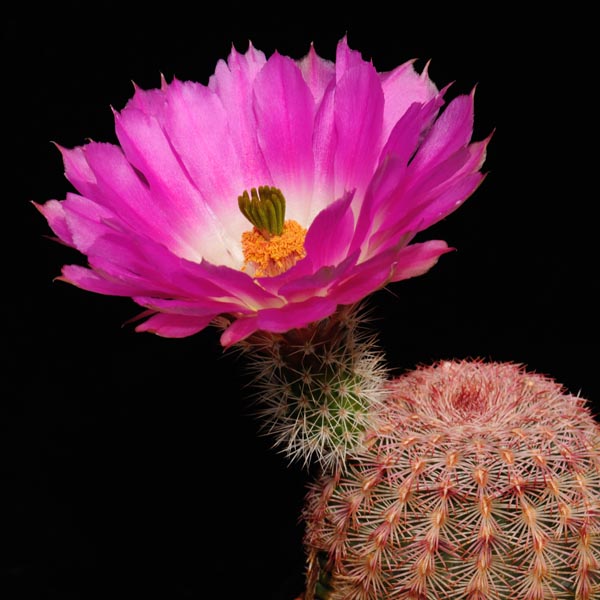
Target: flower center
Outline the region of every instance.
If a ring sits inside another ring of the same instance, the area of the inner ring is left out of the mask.
[[[284,272],[305,256],[304,242],[306,234],[306,230],[294,220],[285,221],[285,198],[279,189],[267,186],[261,186],[257,189],[252,187],[249,195],[246,190],[238,199],[239,207],[243,215],[254,225],[253,230],[242,233],[242,248],[245,260],[243,269],[250,267],[255,277],[274,276]]]

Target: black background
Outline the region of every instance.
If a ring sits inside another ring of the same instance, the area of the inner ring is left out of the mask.
[[[600,408],[598,391],[596,226],[597,182],[597,106],[589,14],[570,2],[568,12],[525,13],[504,3],[483,13],[398,4],[399,14],[392,14],[387,3],[370,2],[358,8],[324,3],[223,3],[219,5],[163,3],[55,3],[51,9],[13,8],[3,18],[3,187],[1,445],[2,500],[9,500],[0,517],[0,587],[11,591],[3,598],[97,599],[119,594],[139,599],[154,591],[169,599],[209,597],[290,600],[302,590],[302,527],[298,519],[309,474],[285,462],[257,432],[256,422],[249,416],[244,361],[222,351],[213,328],[183,340],[162,339],[121,325],[139,311],[128,299],[98,296],[52,280],[64,263],[80,261],[76,253],[46,239],[49,227],[29,202],[63,198],[72,188],[64,178],[61,157],[50,141],[72,148],[90,139],[115,142],[111,106],[120,110],[132,94],[132,80],[145,89],[159,86],[161,74],[206,83],[218,59],[227,57],[232,44],[245,51],[249,39],[269,56],[275,50],[299,59],[314,41],[318,54],[333,60],[337,41],[343,36],[382,72],[415,57],[419,69],[431,58],[430,75],[439,87],[455,81],[448,98],[477,86],[475,139],[497,130],[489,148],[486,181],[465,205],[421,238],[443,238],[458,251],[445,256],[429,274],[376,293],[370,299],[383,348],[395,373],[440,358],[471,357],[521,362],[556,379]]]

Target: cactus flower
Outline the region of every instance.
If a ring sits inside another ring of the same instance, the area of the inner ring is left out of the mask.
[[[220,61],[207,85],[175,79],[154,90],[135,89],[132,99],[114,116],[118,145],[93,142],[71,149],[61,148],[67,178],[77,191],[38,206],[59,240],[83,254],[88,265],[65,265],[59,278],[88,291],[131,298],[145,309],[136,329],[168,337],[185,337],[200,331],[221,315],[229,323],[220,340],[227,347],[258,331],[282,333],[331,316],[339,306],[351,305],[390,283],[423,274],[449,249],[445,241],[434,240],[412,243],[416,235],[455,210],[480,185],[487,141],[472,142],[474,94],[460,95],[444,106],[445,89],[439,91],[425,70],[418,74],[410,60],[389,72],[378,72],[342,39],[337,46],[335,63],[321,58],[313,48],[300,61],[275,53],[269,58],[251,45],[244,54],[233,49],[227,61]]]

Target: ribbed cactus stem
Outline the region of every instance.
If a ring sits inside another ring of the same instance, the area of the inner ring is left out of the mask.
[[[381,404],[387,385],[383,361],[374,338],[366,333],[363,327],[366,313],[355,307],[343,307],[330,317],[301,329],[295,329],[282,334],[259,332],[238,345],[246,356],[252,377],[255,393],[255,405],[262,431],[271,436],[274,443],[290,460],[306,463],[314,460],[327,470],[343,465],[347,453],[361,447],[365,432],[371,425],[374,408]]]
[[[345,472],[324,475],[313,485],[305,508],[308,581],[306,600],[596,600],[600,599],[600,429],[582,398],[568,394],[558,383],[512,364],[456,361],[421,368],[390,383],[391,393],[365,443],[365,451],[350,457]]]

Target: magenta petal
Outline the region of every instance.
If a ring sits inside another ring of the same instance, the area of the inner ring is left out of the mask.
[[[209,262],[195,263],[174,255],[163,246],[149,239],[137,238],[131,234],[108,230],[96,239],[88,252],[90,264],[96,269],[103,272],[109,277],[135,287],[134,295],[139,295],[197,299],[200,303],[213,298],[217,301],[235,302],[241,307],[274,307],[282,304],[282,300],[261,287],[247,274],[227,267],[211,265]]]
[[[66,218],[64,211],[63,202],[55,200],[50,200],[41,205],[34,202],[34,205],[42,214],[47,220],[52,230],[62,242],[70,246],[74,246],[72,235],[67,225]]]
[[[405,230],[420,231],[437,222],[458,208],[466,198],[470,196],[484,179],[484,175],[479,171],[485,158],[487,141],[473,143],[469,147],[460,150],[447,160],[429,170],[421,176],[421,181],[414,187],[408,187],[405,191],[407,206],[405,213],[400,220],[395,219],[395,227],[401,222]]]
[[[68,149],[57,146],[62,155],[65,171],[65,176],[82,195],[93,199],[98,194],[97,190],[96,179],[87,161],[84,151],[84,147],[77,147],[73,149]]]
[[[119,147],[108,144],[91,143],[83,148],[83,155],[95,182],[94,189],[87,192],[94,201],[105,206],[120,217],[133,230],[140,232],[158,242],[162,243],[174,252],[185,246],[185,240],[181,239],[178,230],[173,227],[163,207],[156,201],[147,185],[127,160]]]
[[[136,327],[136,332],[149,332],[163,337],[174,338],[181,338],[190,336],[199,332],[208,326],[213,318],[207,317],[191,317],[180,315],[158,313]]]
[[[95,271],[78,265],[65,265],[62,270],[62,275],[59,279],[85,290],[105,295],[122,296],[131,296],[139,292],[139,287],[130,285],[126,282],[115,280],[102,275]]]
[[[74,231],[73,239],[69,241],[88,256],[88,261],[93,268],[107,278],[127,286],[132,295],[147,295],[167,297],[197,298],[201,304],[205,298],[214,298],[218,301],[235,302],[241,311],[250,307],[277,307],[284,301],[260,286],[246,273],[223,266],[212,265],[205,261],[198,263],[187,260],[170,252],[164,245],[118,226],[118,221],[110,212],[86,199],[70,194],[60,205],[63,216],[57,221],[67,232]]]
[[[348,192],[343,197],[331,204],[319,213],[308,230],[305,241],[305,249],[315,268],[328,265],[335,265],[342,261],[347,255],[348,248],[354,232],[354,217],[352,211],[351,204],[354,194],[353,192]]]
[[[175,297],[180,296],[202,298],[206,296],[222,296],[227,294],[226,290],[218,286],[210,280],[203,278],[198,266],[172,254],[162,246],[151,241],[116,232],[107,231],[96,239],[88,251],[88,259],[91,266],[106,277],[125,283],[134,289],[133,295],[146,295],[166,297]]]
[[[233,114],[239,111],[233,109],[238,100],[248,96],[245,92],[250,91],[254,80],[266,62],[266,58],[263,52],[255,48],[250,41],[246,53],[240,53],[233,46],[227,61],[219,60],[215,70],[215,74],[210,77],[208,84],[222,99],[225,106],[229,99],[233,103],[228,107]]]
[[[385,102],[383,121],[383,136],[385,140],[395,125],[413,103],[425,104],[434,98],[439,91],[430,79],[426,68],[421,75],[415,71],[413,65],[414,61],[409,61],[399,66],[391,72],[382,74],[381,81]]]
[[[309,220],[314,218],[318,212],[324,208],[335,196],[335,158],[337,146],[337,134],[335,122],[335,99],[336,87],[332,81],[324,95],[315,117],[313,140],[313,151],[315,166],[313,199],[309,213]]]
[[[288,201],[286,214],[301,223],[307,223],[308,204],[305,200],[311,198],[313,189],[314,161],[312,150],[312,142],[315,105],[312,94],[304,80],[298,66],[290,59],[275,53],[269,60],[257,76],[254,85],[254,105],[258,129],[258,140],[275,185],[281,188]]]
[[[226,295],[238,298],[246,305],[254,308],[263,307],[273,308],[283,305],[283,300],[255,280],[246,273],[241,271],[224,266],[214,265],[204,260],[201,264],[193,266],[205,279],[220,287],[226,291]]]
[[[348,70],[338,82],[335,94],[335,125],[337,133],[337,147],[335,163],[336,184],[335,197],[341,197],[345,191],[356,189],[359,196],[364,191],[375,168],[382,144],[381,134],[384,100],[379,78],[373,66],[367,63],[363,63]]]
[[[143,90],[134,84],[134,94],[125,107],[136,109],[150,116],[161,116],[165,105],[165,91],[168,86],[164,78],[161,76],[161,89]]]
[[[228,245],[225,239],[223,226],[208,208],[197,189],[192,185],[162,127],[155,117],[151,117],[135,109],[125,109],[120,115],[116,114],[116,131],[126,156],[135,167],[142,172],[149,183],[153,196],[167,214],[170,222],[179,232],[186,245],[180,249],[181,254],[191,259],[206,258],[216,263],[234,262],[223,253],[223,248]]]
[[[337,304],[352,304],[358,301],[384,286],[389,282],[392,276],[394,267],[394,260],[398,250],[391,248],[387,252],[383,252],[364,262],[357,265],[346,279],[341,281],[339,285],[332,289],[331,296]]]
[[[388,249],[368,261],[357,266],[351,276],[332,291],[331,296],[337,304],[351,304],[356,302],[391,282],[410,278],[424,273],[434,266],[440,255],[450,251],[445,242],[441,241],[433,241],[402,247],[402,244]]]
[[[375,251],[380,252],[397,243],[398,239],[403,236],[415,234],[426,229],[433,224],[439,221],[459,207],[465,199],[473,193],[481,183],[485,177],[482,173],[476,172],[463,177],[427,200],[423,205],[416,208],[398,221],[390,221],[390,225],[373,232],[369,240],[369,253]]]
[[[434,240],[421,243],[412,244],[403,248],[397,256],[397,260],[394,267],[391,281],[398,281],[418,276],[424,274],[436,264],[440,256],[453,250],[447,246],[446,242],[439,240]]]
[[[116,227],[118,219],[111,211],[87,199],[75,194],[68,194],[66,199],[62,203],[67,226],[71,234],[74,247],[85,255],[88,251],[99,238]]]
[[[255,187],[271,180],[270,175],[258,143],[256,119],[252,100],[254,80],[266,62],[264,54],[256,49],[250,44],[247,52],[241,55],[233,48],[227,62],[222,60],[218,62],[215,73],[209,80],[208,87],[218,95],[227,113],[229,133],[233,146],[237,149],[241,163],[241,177],[247,187]]]
[[[187,300],[138,296],[134,296],[133,299],[137,304],[154,311],[198,317],[210,317],[214,318],[220,314],[232,312],[243,314],[250,314],[250,309],[240,310],[244,308],[239,303],[214,300],[210,298],[197,298],[193,300]]]
[[[278,275],[271,277],[262,277],[257,279],[258,284],[266,291],[275,295],[281,296],[281,289],[287,285],[303,278],[314,274],[316,270],[310,257],[306,256],[290,269]]]
[[[425,229],[454,211],[477,187],[484,177],[479,171],[485,157],[486,140],[461,149],[445,160],[416,173],[412,163],[404,170],[395,155],[388,155],[385,162],[381,164],[367,191],[357,226],[357,232],[351,248],[355,249],[359,241],[368,240],[368,245],[363,246],[363,252],[370,256],[376,251],[380,251],[396,243],[400,236]]]
[[[474,94],[458,96],[449,104],[436,121],[425,139],[413,161],[412,166],[416,170],[424,168],[433,162],[440,162],[449,157],[458,150],[468,144],[471,138],[473,129],[473,116]]]
[[[220,341],[222,346],[226,348],[244,339],[256,331],[259,328],[257,316],[251,317],[244,317],[236,319],[232,324],[228,326],[221,336]]]
[[[388,154],[375,173],[366,191],[357,222],[355,233],[351,246],[351,251],[362,250],[362,257],[369,256],[369,245],[370,239],[374,233],[394,220],[392,215],[396,212],[403,214],[405,209],[403,202],[397,201],[394,206],[394,200],[399,196],[398,192],[403,184],[406,171],[403,159],[393,154]]]
[[[485,175],[479,172],[475,172],[468,175],[455,182],[444,191],[439,193],[433,202],[430,202],[426,210],[424,210],[420,220],[418,222],[418,231],[422,231],[437,222],[444,218],[459,207],[465,200],[473,194],[485,178]]]
[[[409,188],[409,194],[422,195],[432,190],[438,190],[452,184],[463,176],[480,170],[485,159],[487,147],[490,137],[488,138],[480,142],[475,142],[458,150],[443,161],[432,163],[428,168],[416,171],[410,165],[411,181]]]
[[[306,300],[312,296],[325,296],[329,294],[331,289],[337,282],[341,281],[347,276],[351,276],[357,262],[358,257],[358,253],[353,253],[342,262],[335,266],[326,266],[313,273],[300,277],[294,279],[282,286],[279,290],[280,295],[285,297],[286,301],[295,303]]]
[[[319,105],[328,86],[335,78],[335,64],[320,57],[315,50],[314,45],[311,44],[310,50],[306,56],[297,63],[310,90],[317,106]]]
[[[313,297],[303,302],[287,304],[280,309],[267,309],[263,310],[258,313],[258,328],[278,333],[282,333],[294,328],[299,328],[304,327],[313,322],[331,315],[336,310],[336,303],[328,297]]]
[[[249,183],[242,178],[242,160],[233,144],[229,131],[228,116],[220,99],[213,91],[206,87],[195,83],[174,81],[168,88],[163,124],[168,137],[190,176],[195,186],[210,209],[229,230],[240,232],[247,228],[247,221],[238,209],[237,198]],[[272,183],[268,180],[262,183],[266,185]],[[242,256],[236,258],[241,261]]]
[[[388,155],[392,154],[400,158],[406,166],[416,152],[424,133],[431,125],[444,101],[442,93],[433,99],[425,104],[413,103],[406,111],[390,132],[389,136],[381,154],[380,162],[385,159]]]
[[[347,36],[344,36],[339,42],[336,48],[336,59],[335,63],[336,75],[336,79],[338,83],[345,73],[352,68],[361,66],[366,64],[359,51],[353,50],[348,47]]]

